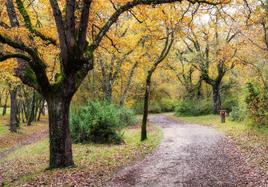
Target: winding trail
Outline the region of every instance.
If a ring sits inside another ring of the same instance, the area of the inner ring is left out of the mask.
[[[150,123],[158,125],[163,129],[164,137],[162,142],[156,151],[148,156],[142,161],[127,167],[118,172],[111,181],[106,184],[110,187],[128,187],[132,186],[143,187],[175,187],[188,186],[194,187],[211,186],[238,187],[250,186],[254,187],[261,186],[268,186],[267,176],[260,175],[256,168],[250,166],[233,143],[221,133],[215,129],[198,125],[186,124],[175,121],[163,115],[153,115],[149,117]]]

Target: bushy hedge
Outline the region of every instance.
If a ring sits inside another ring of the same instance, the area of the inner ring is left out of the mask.
[[[197,116],[202,115],[211,114],[213,110],[212,102],[210,100],[206,100],[204,99],[200,100],[194,99],[196,100],[184,100],[180,101],[176,107],[175,112],[176,110],[176,115],[181,116]]]
[[[72,139],[74,143],[85,143],[89,142],[98,143],[102,143],[100,144],[107,143],[118,144],[122,142],[122,135],[121,131],[125,126],[129,125],[133,125],[136,121],[134,113],[124,108],[119,108],[115,105],[104,102],[88,102],[85,106],[79,107],[81,108],[72,109],[70,121],[70,126]]]

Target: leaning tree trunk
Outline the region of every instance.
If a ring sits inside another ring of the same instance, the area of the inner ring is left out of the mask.
[[[49,126],[50,148],[50,168],[58,168],[70,166],[74,165],[72,154],[72,145],[70,132],[69,125],[69,110],[70,106],[71,98],[66,98],[62,96],[51,96],[51,97],[47,99],[48,106],[49,120]]]
[[[10,131],[13,132],[17,132],[17,123],[16,108],[16,89],[12,90],[10,92]]]
[[[147,139],[147,120],[148,116],[149,100],[150,94],[151,78],[151,74],[148,74],[147,78],[146,79],[146,87],[144,99],[144,108],[142,124],[141,133],[141,141],[143,141]]]
[[[220,91],[220,87],[219,85],[215,85],[214,87],[213,85],[213,112],[214,114],[218,114],[220,109],[221,109],[221,104]]]

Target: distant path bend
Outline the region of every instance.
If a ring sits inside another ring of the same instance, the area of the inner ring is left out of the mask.
[[[250,186],[254,187],[261,186],[268,186],[267,176],[262,176],[257,172],[255,168],[249,166],[235,145],[222,134],[215,129],[198,125],[186,124],[169,119],[166,115],[159,115],[151,115],[149,119],[151,123],[158,125],[162,128],[164,135],[163,141],[156,151],[148,156],[142,161],[127,167],[118,172],[114,177],[107,185],[110,187],[130,187],[134,186],[139,187],[185,187],[183,186],[195,187],[220,186],[225,187]]]

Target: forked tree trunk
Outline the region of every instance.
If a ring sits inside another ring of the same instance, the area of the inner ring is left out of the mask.
[[[16,89],[12,90],[10,92],[10,131],[13,132],[17,132],[17,124],[16,109]]]
[[[69,111],[71,99],[62,97],[51,97],[47,99],[48,104],[49,122],[49,126],[50,148],[50,168],[58,168],[70,166],[74,165],[72,153],[72,145],[69,124]]]
[[[218,114],[220,109],[221,109],[221,104],[220,91],[220,87],[219,85],[215,85],[214,87],[213,85],[213,112],[214,114]]]

